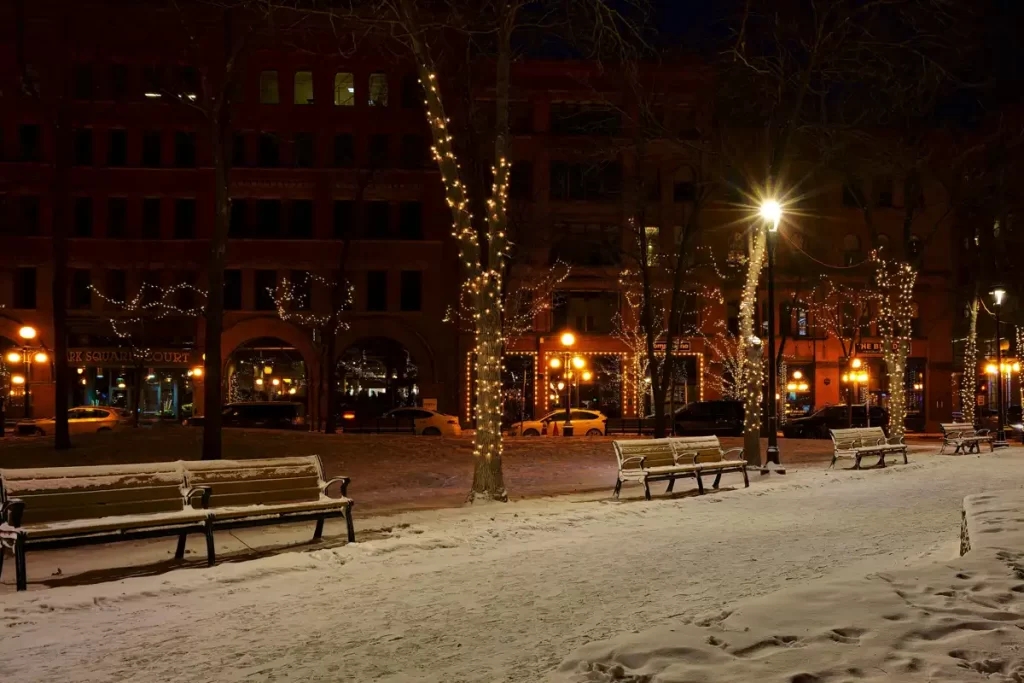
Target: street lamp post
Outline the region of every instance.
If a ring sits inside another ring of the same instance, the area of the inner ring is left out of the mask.
[[[21,384],[23,388],[24,415],[26,419],[31,417],[31,399],[30,395],[31,373],[31,362],[46,363],[49,359],[46,353],[42,350],[34,351],[28,344],[37,337],[37,331],[32,326],[22,326],[18,333],[22,341],[21,352],[10,352],[7,356],[7,360],[12,363],[22,362],[23,366],[23,374],[18,382],[19,376],[12,376],[12,383]]]
[[[563,436],[573,436],[574,430],[571,419],[571,398],[573,370],[578,374],[585,366],[585,360],[579,356],[571,357],[571,350],[575,343],[575,336],[570,332],[564,332],[559,339],[562,346],[561,359],[553,357],[549,365],[553,369],[563,368],[563,381],[562,386],[558,386],[559,391],[564,389],[565,393],[564,397],[565,403],[566,418],[563,424]]]
[[[782,215],[782,206],[775,200],[767,200],[761,204],[760,215],[765,221],[767,232],[767,262],[768,330],[768,349],[769,371],[768,396],[771,409],[768,416],[768,444],[766,456],[766,465],[770,463],[781,466],[777,437],[778,404],[776,383],[777,379],[775,348],[774,274],[774,262],[775,238]]]
[[[1002,365],[1001,346],[1000,311],[1006,292],[1002,287],[995,287],[992,291],[994,306],[997,360],[996,364],[1000,376]],[[1001,376],[997,377],[997,435],[992,447],[1004,447],[1009,445],[1006,440],[1003,390]]]

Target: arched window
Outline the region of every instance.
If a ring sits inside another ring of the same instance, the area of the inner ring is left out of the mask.
[[[844,265],[848,266],[853,265],[862,260],[861,255],[861,243],[859,237],[849,232],[843,239]]]

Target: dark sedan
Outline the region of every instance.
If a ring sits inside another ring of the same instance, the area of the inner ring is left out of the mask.
[[[806,417],[788,420],[782,429],[784,436],[788,438],[830,438],[829,430],[847,428],[851,426],[851,415],[850,406],[844,405],[834,405],[825,407]],[[887,429],[888,421],[887,411],[877,406],[870,406],[870,425],[867,418],[868,414],[865,404],[852,405],[852,427],[880,426]]]

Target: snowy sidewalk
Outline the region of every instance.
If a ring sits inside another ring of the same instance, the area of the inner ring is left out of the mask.
[[[758,478],[744,491],[737,475],[727,477],[722,486],[739,488],[697,497],[615,503],[560,499],[407,514],[387,519],[390,529],[365,542],[92,585],[0,595],[0,677],[29,681],[190,681],[198,679],[222,681],[535,681],[551,673],[565,657],[582,646],[620,634],[725,611],[736,602],[837,572],[854,580],[872,572],[890,572],[934,559],[951,560],[958,554],[961,500],[969,493],[1002,488],[1024,475],[1023,451],[1012,449],[992,455],[930,458],[882,470],[854,472],[805,469],[784,477]]]

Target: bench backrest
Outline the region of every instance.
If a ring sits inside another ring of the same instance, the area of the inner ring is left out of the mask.
[[[680,463],[689,464],[692,460],[697,463],[720,462],[722,458],[721,445],[718,436],[679,437],[671,439],[677,457],[681,456]],[[693,459],[693,454],[696,454],[696,460]]]
[[[969,432],[973,433],[975,429],[973,424],[966,423],[940,423],[940,427],[945,435],[958,432]]]
[[[641,465],[639,460],[624,463],[628,458],[637,457],[644,457],[644,468],[675,465],[674,453],[672,439],[638,439],[613,441],[613,445],[620,469],[639,469]]]
[[[885,443],[886,439],[885,434],[881,427],[866,427],[862,428],[838,429],[830,430],[836,448],[851,448],[866,445],[872,445],[879,442]]]
[[[211,491],[209,508],[317,501],[321,496],[320,485],[323,481],[322,466],[319,456],[312,456],[246,460],[189,461],[184,463],[185,479],[188,488],[209,487]]]
[[[183,492],[184,478],[181,462],[163,462],[159,463],[104,466],[91,466],[0,470],[0,496],[4,500],[19,498],[26,503],[21,524],[46,523],[113,516],[182,511],[185,507]]]

